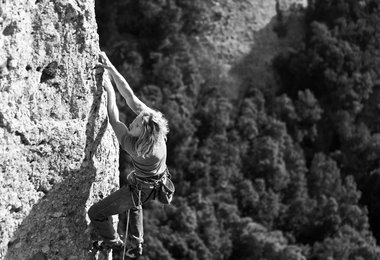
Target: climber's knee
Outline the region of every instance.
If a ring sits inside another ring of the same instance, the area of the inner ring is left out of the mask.
[[[99,214],[97,214],[97,211],[95,205],[93,205],[93,207],[92,205],[88,211],[88,215],[90,219],[90,220],[94,221],[92,220],[100,220]]]

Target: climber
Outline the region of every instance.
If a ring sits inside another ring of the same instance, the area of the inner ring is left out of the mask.
[[[158,179],[167,174],[169,174],[167,169],[166,162],[167,151],[166,146],[166,136],[168,132],[168,122],[160,112],[152,109],[146,105],[138,98],[122,75],[117,71],[104,52],[100,54],[101,62],[97,65],[105,69],[103,76],[103,85],[107,93],[107,106],[109,121],[114,131],[121,148],[130,155],[134,168],[127,178],[127,185],[123,186],[117,191],[100,201],[91,206],[88,212],[89,217],[95,229],[103,239],[103,242],[107,244],[111,247],[120,247],[124,245],[123,241],[115,230],[112,223],[112,215],[121,214],[129,211],[129,224],[130,230],[126,236],[128,247],[125,255],[131,258],[139,257],[142,253],[143,235],[143,225],[142,204],[153,198],[151,185],[146,184]],[[119,121],[119,111],[116,102],[115,92],[110,79],[112,78],[118,90],[134,113],[137,115],[129,127]]]

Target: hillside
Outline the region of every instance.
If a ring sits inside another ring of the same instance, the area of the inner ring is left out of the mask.
[[[211,1],[210,8],[211,11],[210,18],[207,22],[207,29],[193,38],[195,46],[199,46],[196,50],[199,57],[199,63],[206,67],[220,65],[222,76],[226,82],[222,83],[230,97],[237,98],[239,92],[230,86],[240,86],[242,81],[246,80],[248,74],[254,79],[261,79],[256,82],[259,88],[264,88],[275,85],[274,77],[271,66],[272,59],[280,52],[288,48],[298,49],[305,35],[304,9],[308,5],[303,1],[295,1],[285,0],[281,1]],[[207,73],[203,73],[206,77]]]

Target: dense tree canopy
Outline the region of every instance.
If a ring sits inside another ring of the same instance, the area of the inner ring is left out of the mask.
[[[380,250],[375,241],[380,238],[380,226],[376,221],[380,215],[379,186],[380,122],[378,118],[380,95],[379,76],[380,0],[312,0],[306,14],[307,36],[302,49],[292,50],[279,54],[273,62],[273,67],[278,77],[277,88],[271,93],[247,83],[245,94],[238,102],[229,99],[212,78],[217,74],[217,64],[209,64],[215,73],[202,74],[196,50],[191,47],[190,38],[206,30],[212,15],[206,1],[161,0],[151,1],[114,0],[109,2],[97,1],[97,12],[101,45],[144,102],[164,113],[171,123],[168,141],[168,165],[177,189],[174,206],[163,209],[154,202],[147,205],[149,209],[145,215],[147,259],[265,259],[269,260],[380,259]],[[132,114],[120,100],[123,116],[127,121],[132,119]],[[121,171],[128,165],[128,157],[121,152]]]

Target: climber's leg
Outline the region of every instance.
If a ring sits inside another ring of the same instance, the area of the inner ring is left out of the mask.
[[[143,215],[142,211],[143,211],[141,204],[140,206],[135,207],[130,209],[130,218],[129,222],[130,222],[129,230],[130,230],[128,239],[131,243],[133,248],[143,243]]]
[[[119,238],[119,237],[113,226],[112,215],[119,214],[134,206],[131,196],[130,190],[128,186],[124,186],[104,199],[95,204],[89,209],[88,214],[90,219],[93,224],[95,229],[102,238],[109,241],[114,240]]]
[[[126,225],[126,220],[127,220],[126,216],[126,212],[122,212],[118,217],[119,222],[118,220],[117,232],[122,238],[123,239],[125,235]],[[120,171],[119,179],[119,183],[120,187],[129,186],[130,183],[129,183],[127,178],[129,174],[130,173],[125,170],[124,171]]]

